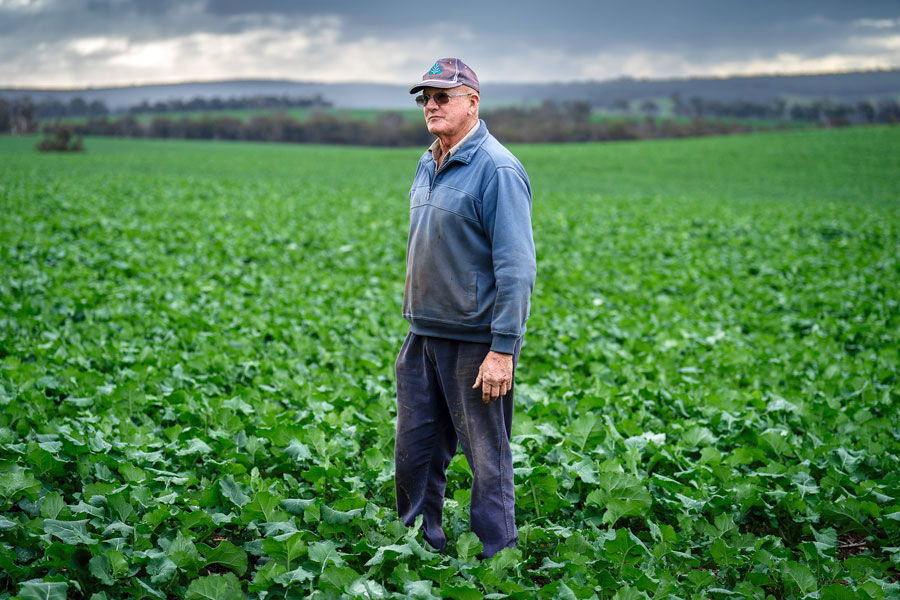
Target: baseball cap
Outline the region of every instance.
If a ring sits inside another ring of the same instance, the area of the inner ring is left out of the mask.
[[[480,93],[478,78],[471,68],[458,58],[441,58],[433,64],[429,70],[423,75],[421,80],[410,88],[411,95],[426,87],[445,88],[451,88],[461,85],[465,85]]]

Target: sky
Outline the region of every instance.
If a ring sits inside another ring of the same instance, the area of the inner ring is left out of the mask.
[[[366,82],[412,84],[440,57],[459,57],[473,68],[481,80],[500,83],[602,80],[624,77],[657,78],[812,73],[900,67],[900,0],[871,1],[861,0],[520,0],[516,2],[460,0],[441,2],[315,0],[0,0],[0,87],[90,87],[250,78],[329,82]]]

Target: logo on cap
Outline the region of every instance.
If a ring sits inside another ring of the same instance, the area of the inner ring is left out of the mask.
[[[436,62],[428,73],[430,75],[434,75],[441,74],[442,70],[439,64],[439,62]]]

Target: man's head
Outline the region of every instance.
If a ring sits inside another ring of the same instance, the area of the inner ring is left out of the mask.
[[[410,88],[410,93],[420,93],[416,101],[423,109],[427,127],[429,132],[441,138],[445,141],[460,137],[473,126],[478,119],[479,95],[479,83],[474,71],[459,59],[453,58],[444,58],[434,63],[430,70],[423,75],[421,81]]]
[[[425,103],[423,107],[426,124],[429,132],[439,137],[450,139],[460,136],[470,129],[478,119],[478,113],[479,97],[476,91],[465,85],[447,89],[427,87],[422,90],[421,98]]]

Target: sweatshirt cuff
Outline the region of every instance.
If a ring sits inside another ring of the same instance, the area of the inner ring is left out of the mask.
[[[519,336],[502,335],[494,334],[492,339],[491,350],[495,352],[506,354],[513,354],[516,343],[519,339]]]

